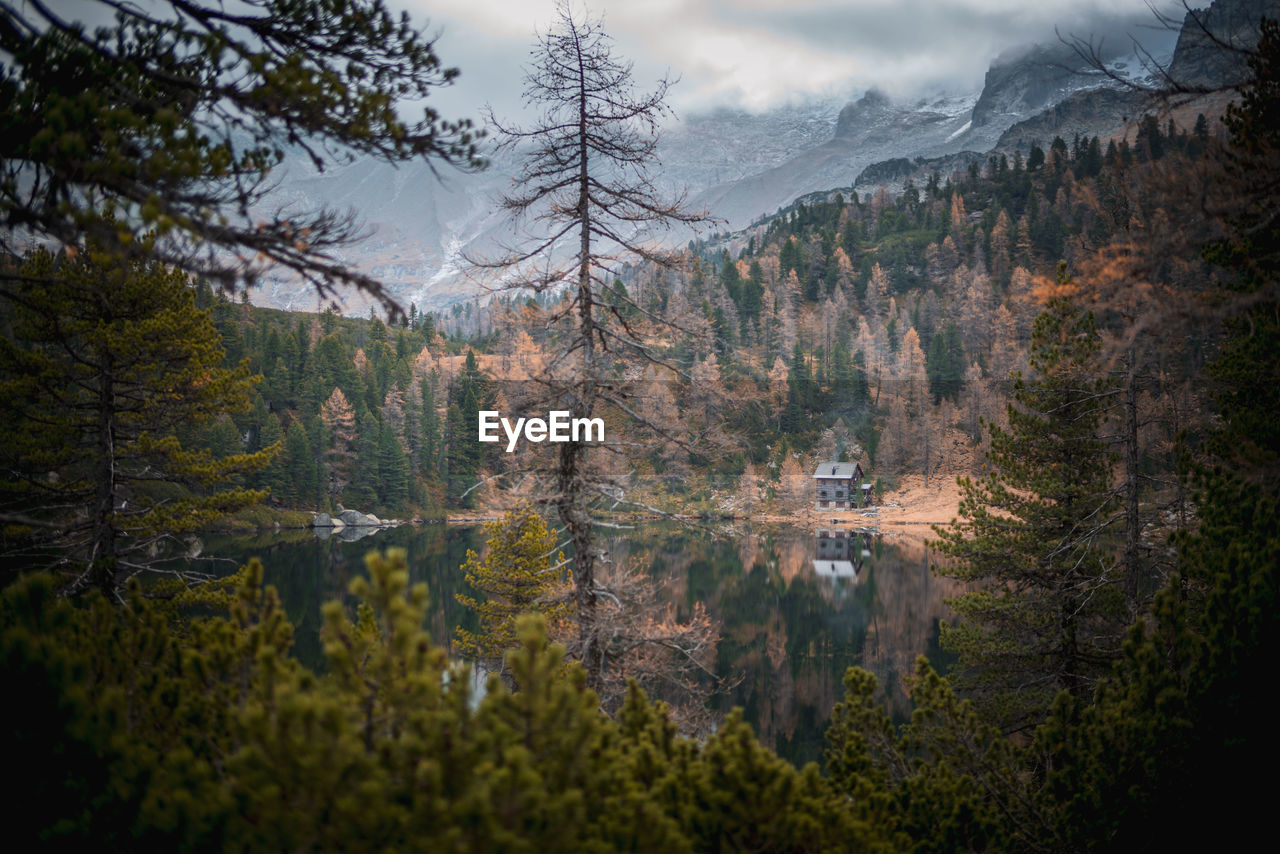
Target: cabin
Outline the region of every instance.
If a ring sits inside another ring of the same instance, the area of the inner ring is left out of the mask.
[[[812,476],[816,487],[815,509],[850,509],[865,505],[869,501],[870,493],[869,484],[862,484],[864,475],[859,463],[821,462]]]

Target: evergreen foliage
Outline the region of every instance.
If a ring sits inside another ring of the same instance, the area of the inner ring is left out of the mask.
[[[21,268],[22,280],[8,292],[6,334],[0,337],[0,393],[6,402],[1,420],[5,426],[0,502],[7,548],[39,553],[77,573],[76,586],[91,583],[112,594],[119,579],[146,567],[152,548],[163,538],[195,531],[226,514],[260,501],[266,493],[245,488],[241,477],[262,469],[280,449],[278,442],[250,454],[227,414],[248,411],[255,381],[246,363],[224,368],[221,341],[207,311],[198,310],[186,275],[150,261],[116,266],[112,255],[92,243],[86,251],[60,258],[38,249]],[[203,448],[197,438],[207,427]]]
[[[10,720],[8,756],[23,760],[34,749],[27,786],[36,799],[18,811],[7,805],[10,839],[24,849],[51,844],[249,850],[339,849],[682,851],[765,850],[888,850],[881,829],[853,816],[812,764],[801,772],[760,746],[747,727],[734,717],[704,745],[678,737],[665,711],[633,686],[616,723],[603,716],[579,666],[563,664],[563,647],[547,644],[541,619],[528,616],[517,623],[519,645],[506,654],[506,666],[520,690],[512,694],[495,675],[481,697],[474,694],[466,667],[451,664],[422,629],[427,590],[409,585],[403,552],[367,557],[368,574],[351,583],[360,604],[353,620],[337,602],[325,607],[326,675],[311,674],[288,654],[293,631],[256,562],[245,569],[226,616],[194,618],[175,629],[174,611],[131,591],[129,612],[95,598],[80,609],[53,596],[48,578],[30,575],[0,595],[0,657],[6,679],[21,678],[28,692]]]
[[[1280,747],[1270,717],[1270,681],[1258,678],[1258,656],[1276,647],[1280,590],[1280,435],[1274,414],[1280,346],[1280,303],[1276,289],[1278,233],[1273,214],[1277,175],[1276,82],[1280,61],[1280,28],[1267,20],[1252,66],[1256,82],[1227,116],[1231,139],[1229,179],[1238,204],[1226,238],[1207,252],[1237,274],[1232,287],[1249,298],[1234,303],[1227,336],[1208,370],[1222,422],[1206,437],[1206,453],[1190,474],[1197,489],[1198,531],[1179,542],[1179,570],[1158,594],[1151,612],[1130,629],[1115,676],[1103,683],[1089,705],[1062,698],[1040,739],[1053,765],[1049,789],[1062,806],[1062,828],[1073,847],[1119,850],[1134,846],[1202,846],[1221,838],[1218,822],[1185,820],[1188,814],[1231,815],[1234,835],[1259,838],[1269,831],[1271,792],[1249,772],[1280,757]]]
[[[456,381],[450,389],[445,427],[447,437],[446,470],[446,496],[452,501],[464,507],[474,506],[474,492],[485,456],[485,446],[476,441],[479,410],[493,408],[494,393],[488,380],[479,369],[474,350],[468,349],[464,366]]]
[[[101,0],[93,4],[111,22],[92,28],[45,3],[0,6],[0,48],[6,56],[6,73],[0,88],[5,142],[0,177],[0,247],[13,256],[28,235],[78,247],[89,237],[116,261],[149,257],[202,275],[226,288],[258,278],[267,262],[300,275],[326,297],[337,285],[354,285],[399,312],[376,279],[338,263],[332,252],[361,235],[353,218],[330,211],[264,216],[269,171],[282,162],[286,145],[299,149],[317,169],[359,154],[393,162],[422,158],[463,165],[479,165],[471,123],[445,121],[429,106],[418,121],[402,120],[399,103],[424,100],[458,73],[442,66],[431,42],[414,28],[407,13],[396,16],[382,0],[247,0],[232,10],[219,3],[173,0],[142,6]]]
[[[1115,560],[1103,546],[1115,498],[1111,485],[1112,454],[1097,433],[1108,385],[1098,378],[1095,357],[1099,344],[1094,320],[1062,296],[1051,301],[1036,321],[1030,354],[1034,378],[1016,380],[1007,430],[991,424],[986,473],[979,479],[960,478],[962,520],[948,528],[935,527],[938,551],[947,558],[936,565],[939,571],[980,585],[950,601],[961,622],[943,630],[943,644],[959,654],[959,682],[977,697],[986,712],[1007,729],[1025,729],[1042,722],[1059,690],[1085,699],[1116,657],[1126,615],[1117,587]]]
[[[478,616],[479,627],[476,633],[457,627],[458,652],[467,659],[481,664],[490,672],[503,672],[505,653],[518,645],[517,621],[523,614],[534,613],[541,614],[552,638],[570,636],[573,607],[569,597],[570,585],[564,555],[557,550],[556,537],[533,508],[525,505],[486,525],[486,542],[484,559],[469,549],[462,570],[468,584],[483,600],[457,593],[457,600]]]
[[[966,365],[965,355],[958,327],[953,321],[934,337],[928,353],[927,369],[930,392],[933,396],[935,404],[946,398],[958,403],[959,394],[963,384]]]

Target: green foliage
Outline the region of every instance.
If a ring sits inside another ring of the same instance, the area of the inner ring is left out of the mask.
[[[959,699],[948,681],[938,676],[921,656],[909,686],[915,709],[910,722],[896,729],[876,699],[876,680],[861,668],[850,668],[845,677],[845,700],[834,708],[828,735],[827,761],[833,787],[851,800],[858,815],[893,840],[896,849],[931,852],[1025,850],[1053,846],[1053,813],[1040,801],[1035,778],[1027,773],[1030,755],[983,719],[970,701]]]
[[[457,593],[458,602],[473,611],[480,622],[476,633],[457,627],[458,650],[462,656],[482,664],[492,672],[503,672],[504,654],[518,642],[517,623],[521,615],[532,612],[542,614],[553,636],[567,636],[573,614],[568,573],[564,556],[557,548],[556,536],[532,507],[525,505],[486,525],[486,546],[484,559],[469,549],[462,569],[467,582],[484,600]]]
[[[1280,589],[1275,572],[1280,563],[1280,484],[1274,465],[1280,446],[1273,431],[1241,436],[1240,429],[1261,419],[1268,404],[1266,395],[1248,395],[1252,402],[1243,405],[1241,392],[1274,368],[1276,357],[1274,330],[1241,324],[1212,367],[1224,379],[1220,394],[1224,423],[1209,439],[1218,453],[1197,474],[1200,529],[1180,544],[1180,567],[1157,596],[1151,614],[1131,628],[1114,676],[1103,682],[1089,705],[1062,696],[1037,741],[1051,761],[1050,792],[1062,806],[1061,833],[1072,849],[1099,848],[1120,851],[1135,845],[1181,846],[1208,843],[1218,836],[1211,825],[1183,821],[1190,810],[1236,814],[1239,833],[1266,831],[1270,792],[1255,785],[1247,771],[1280,755],[1270,715],[1271,685],[1257,674],[1258,654],[1276,647]],[[1254,350],[1249,341],[1270,339],[1272,344]]]
[[[311,505],[316,499],[318,486],[316,461],[313,448],[305,426],[301,421],[295,420],[288,429],[282,462],[288,474],[285,486],[280,495],[295,504]]]
[[[428,157],[462,165],[479,165],[470,122],[445,122],[429,107],[416,122],[401,118],[400,104],[424,99],[458,73],[442,67],[431,42],[381,0],[249,0],[233,10],[211,2],[163,2],[141,7],[104,1],[94,4],[105,24],[93,28],[43,4],[0,7],[0,48],[6,56],[6,72],[0,84],[0,136],[8,141],[0,173],[0,227],[4,249],[12,254],[27,232],[73,246],[90,237],[117,261],[149,257],[208,276],[224,286],[258,277],[263,266],[239,260],[253,256],[299,273],[326,296],[337,283],[357,286],[395,308],[376,280],[333,261],[332,251],[360,235],[351,219],[326,210],[301,218],[282,214],[263,220],[261,202],[273,185],[264,176],[283,160],[285,146],[297,146],[318,167],[358,154],[393,162]],[[144,236],[154,229],[162,239],[151,245]]]
[[[446,428],[448,445],[446,455],[447,497],[463,506],[471,507],[475,500],[474,488],[485,456],[484,447],[476,439],[478,412],[482,409],[493,409],[494,392],[486,375],[479,370],[474,351],[469,348],[464,367],[451,389],[446,417]]]
[[[1151,614],[1131,628],[1115,676],[1101,685],[1091,705],[1062,698],[1039,739],[1054,768],[1048,782],[1063,807],[1061,829],[1071,848],[1196,847],[1219,842],[1222,828],[1218,822],[1187,822],[1186,815],[1230,815],[1232,833],[1249,839],[1269,832],[1272,793],[1253,772],[1270,767],[1280,752],[1273,721],[1271,685],[1258,663],[1279,643],[1280,583],[1280,434],[1275,419],[1280,342],[1280,308],[1276,296],[1278,230],[1275,225],[1277,72],[1280,67],[1280,29],[1266,21],[1253,67],[1256,79],[1226,117],[1232,134],[1228,178],[1239,205],[1228,236],[1206,253],[1236,274],[1232,289],[1250,296],[1237,303],[1216,359],[1207,367],[1221,420],[1205,440],[1206,456],[1193,471],[1200,528],[1179,543],[1179,568],[1156,598]]]
[[[701,752],[691,785],[691,838],[697,850],[753,851],[874,850],[883,848],[878,829],[854,819],[843,802],[822,780],[814,763],[800,771],[761,746],[741,718],[740,711],[732,712]]]
[[[398,517],[420,512],[435,503],[429,489],[441,481],[442,419],[440,381],[436,371],[424,372],[423,351],[441,353],[445,349],[421,314],[414,329],[389,329],[379,321],[325,314],[319,317],[256,307],[245,309],[215,298],[212,311],[224,342],[234,339],[251,369],[275,367],[258,387],[259,400],[248,414],[235,416],[203,440],[212,449],[216,441],[226,446],[233,430],[262,446],[268,433],[275,437],[273,418],[279,419],[285,448],[277,462],[249,485],[271,487],[273,503],[312,511],[333,499],[367,512]],[[356,371],[357,354],[363,343],[367,348],[365,370]],[[345,407],[333,395],[339,389]]]
[[[949,398],[956,404],[963,385],[967,364],[958,326],[952,321],[934,336],[927,357],[927,373],[930,391],[936,404],[944,398]]]
[[[812,765],[800,772],[761,747],[741,720],[733,718],[703,747],[677,736],[667,713],[632,686],[616,723],[603,716],[579,666],[565,666],[563,648],[547,644],[541,617],[523,617],[505,665],[521,688],[513,694],[494,676],[481,697],[474,696],[467,668],[450,664],[422,629],[427,594],[423,585],[411,586],[402,552],[368,555],[367,573],[350,584],[360,604],[353,620],[338,602],[324,607],[325,676],[310,673],[288,654],[293,632],[256,561],[244,570],[226,616],[174,621],[174,611],[133,590],[127,612],[95,596],[81,608],[54,596],[49,578],[29,576],[0,594],[0,662],[5,680],[22,678],[24,702],[12,710],[5,748],[12,760],[39,751],[26,766],[28,791],[38,799],[6,814],[11,842],[25,849],[50,844],[244,850],[338,849],[567,851],[886,850],[881,830],[854,816]]]
[[[100,588],[109,591],[121,569],[138,569],[157,538],[197,530],[215,519],[260,500],[265,493],[244,488],[238,478],[263,468],[281,448],[278,443],[247,454],[228,413],[248,411],[253,383],[247,363],[224,369],[220,340],[207,311],[197,310],[185,275],[153,262],[113,266],[111,255],[95,247],[61,260],[40,249],[22,267],[23,280],[7,292],[10,323],[0,342],[0,392],[7,402],[2,419],[8,439],[1,453],[4,475],[0,482],[0,507],[22,524],[8,533],[87,571]],[[204,448],[189,439],[207,426],[213,428]]]
[[[979,479],[960,478],[962,521],[947,529],[936,527],[938,551],[947,558],[937,564],[938,572],[981,584],[950,601],[961,622],[944,628],[943,645],[959,654],[959,682],[973,693],[991,716],[1005,728],[1020,729],[1042,722],[1054,697],[1062,689],[1084,699],[1115,657],[1126,619],[1113,571],[1114,559],[1101,547],[1115,499],[1111,486],[1111,453],[1098,435],[1103,400],[1110,392],[1106,383],[1095,378],[1098,337],[1093,319],[1062,297],[1051,301],[1034,325],[1031,356],[1034,380],[1016,379],[1013,404],[1008,408],[1009,430],[988,424],[991,442],[985,474]]]

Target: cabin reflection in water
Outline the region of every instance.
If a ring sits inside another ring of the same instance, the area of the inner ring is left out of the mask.
[[[844,529],[819,529],[815,532],[816,546],[812,563],[816,574],[820,577],[846,580],[856,584],[865,560],[871,555],[872,533],[855,531]]]

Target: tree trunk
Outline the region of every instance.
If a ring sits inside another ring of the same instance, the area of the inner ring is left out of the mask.
[[[1125,354],[1124,433],[1125,508],[1126,528],[1124,554],[1126,604],[1131,615],[1136,615],[1139,607],[1141,575],[1140,544],[1141,525],[1137,403],[1137,382],[1136,349],[1131,345]]]
[[[116,492],[115,447],[115,409],[113,365],[109,359],[101,367],[100,383],[97,403],[98,415],[97,444],[92,539],[90,555],[90,581],[109,597],[114,589],[117,571],[116,536],[113,519]]]
[[[594,532],[587,504],[583,476],[585,442],[571,441],[561,447],[557,480],[558,514],[570,536],[574,552],[575,594],[578,613],[580,655],[591,687],[598,689],[602,681],[603,652],[597,636]],[[591,220],[589,170],[589,129],[587,111],[586,72],[580,50],[577,55],[579,76],[579,126],[578,225],[580,232],[580,249],[578,276],[578,309],[579,327],[576,336],[582,349],[582,373],[572,406],[574,418],[591,418],[597,393],[594,346],[596,337],[592,283]]]

